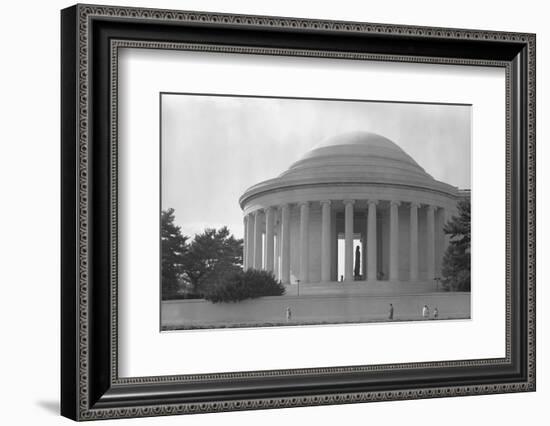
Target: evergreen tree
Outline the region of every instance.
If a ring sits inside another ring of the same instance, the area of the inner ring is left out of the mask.
[[[188,237],[182,235],[180,228],[173,223],[175,218],[174,209],[170,208],[161,212],[161,265],[162,287],[162,299],[170,299],[176,297],[181,286],[181,280],[183,261],[186,255],[187,249],[186,241]]]
[[[458,291],[470,291],[470,266],[471,224],[470,199],[458,201],[458,215],[451,218],[444,226],[444,231],[449,237],[450,242],[443,259],[442,273],[443,277],[442,283],[447,290]]]
[[[208,286],[218,281],[220,277],[232,272],[242,270],[243,243],[243,239],[236,239],[230,232],[228,228],[224,226],[218,230],[210,228],[206,229],[203,233],[196,235],[193,241],[189,244],[188,249],[183,262],[182,269],[185,277],[196,293],[203,293]]]

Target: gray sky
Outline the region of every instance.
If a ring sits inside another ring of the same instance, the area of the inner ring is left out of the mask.
[[[174,207],[177,222],[185,235],[192,236],[208,227],[219,227],[225,225],[240,239],[243,235],[242,213],[237,201],[248,187],[264,180],[275,177],[328,137],[349,131],[367,131],[380,134],[394,141],[436,179],[461,188],[470,188],[471,156],[471,106],[389,103],[256,98],[163,94],[162,99],[162,209]]]

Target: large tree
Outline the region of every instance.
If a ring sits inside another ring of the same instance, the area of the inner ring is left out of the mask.
[[[195,293],[201,293],[205,291],[207,286],[214,284],[219,278],[231,272],[242,270],[243,240],[235,238],[226,226],[219,229],[208,228],[202,234],[197,234],[192,242],[188,245],[188,249],[184,257],[182,266],[183,274],[186,280],[192,287]]]
[[[471,239],[471,224],[470,199],[462,200],[458,203],[458,215],[451,218],[444,226],[444,231],[449,237],[449,245],[444,255],[442,268],[443,284],[448,290],[457,291],[470,291],[470,261]]]
[[[180,227],[176,226],[174,223],[175,216],[174,209],[171,208],[161,211],[161,265],[162,287],[162,298],[167,299],[176,297],[180,288],[183,263],[187,250],[186,244],[188,237],[182,235]]]

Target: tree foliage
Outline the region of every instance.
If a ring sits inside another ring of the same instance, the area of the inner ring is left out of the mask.
[[[471,239],[471,224],[470,199],[458,201],[458,215],[451,218],[444,226],[444,231],[449,237],[449,245],[444,255],[443,260],[442,272],[443,278],[442,283],[447,290],[456,291],[470,291],[470,261]]]
[[[170,208],[161,212],[161,257],[162,299],[167,299],[197,297],[201,297],[209,286],[218,281],[219,277],[242,270],[242,261],[243,241],[234,237],[226,226],[219,229],[207,229],[203,232],[198,234],[191,240],[186,236],[182,235],[180,227],[174,225],[175,215],[174,209]]]
[[[269,296],[278,296],[285,293],[285,288],[281,283],[277,282],[272,272],[250,269],[246,271],[234,271],[230,273],[219,275],[215,281],[209,286],[204,295],[205,298],[215,303],[224,302],[236,302],[248,299]]]
[[[180,280],[183,269],[183,261],[187,252],[187,246],[186,244],[188,237],[182,235],[180,227],[176,226],[174,223],[175,216],[174,209],[171,208],[161,212],[161,266],[162,288],[162,295],[163,299],[167,299],[176,297],[180,288]]]
[[[190,285],[195,293],[204,293],[210,285],[217,281],[219,277],[233,272],[242,270],[243,243],[243,239],[236,239],[230,232],[228,228],[224,226],[218,230],[210,228],[206,229],[203,233],[197,234],[193,240],[189,245],[183,260],[182,269],[184,278]]]

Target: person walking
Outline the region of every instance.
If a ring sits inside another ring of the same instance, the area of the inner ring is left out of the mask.
[[[291,320],[292,316],[292,312],[290,307],[287,307],[286,310],[286,319],[288,323]]]
[[[435,307],[433,313],[434,320],[435,319],[437,319],[439,315],[439,312],[437,307]]]
[[[393,304],[390,303],[389,305],[388,318],[389,320],[393,320],[394,316],[394,309]]]

